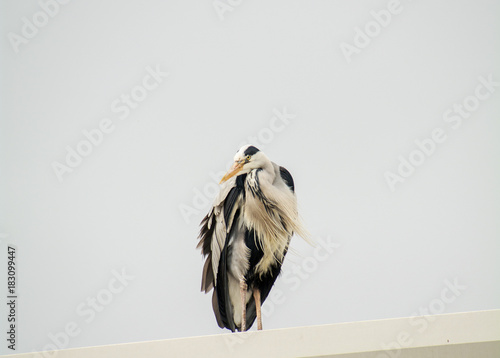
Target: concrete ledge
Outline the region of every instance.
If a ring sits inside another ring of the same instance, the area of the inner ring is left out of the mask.
[[[308,357],[361,358],[412,358],[451,357],[496,358],[500,357],[500,310],[483,311],[369,321],[315,326],[225,334],[103,346],[62,350],[54,352],[9,355],[3,357],[28,358],[54,357],[61,358],[104,358],[201,357],[215,357],[220,358],[231,357],[271,357],[275,358]]]

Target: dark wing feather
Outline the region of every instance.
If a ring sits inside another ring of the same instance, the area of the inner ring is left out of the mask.
[[[212,296],[212,305],[214,313],[215,314],[217,323],[220,328],[224,328],[225,327],[224,325],[221,317],[219,311],[217,295],[217,291],[215,289]]]
[[[231,220],[230,216],[233,212],[234,206],[240,196],[244,198],[245,194],[244,187],[244,182],[247,174],[243,174],[236,178],[235,185],[230,191],[226,197],[224,201],[224,217],[226,224],[230,223],[235,221]]]
[[[211,265],[212,260],[211,247],[211,242],[215,227],[214,223],[214,219],[213,210],[206,215],[201,224],[202,225],[199,236],[200,240],[196,248],[201,248],[203,256],[207,256],[205,264],[203,270],[202,278],[201,291],[207,293],[213,288],[214,282],[213,271]]]
[[[293,193],[294,191],[294,183],[293,178],[290,173],[287,169],[281,166],[279,167],[280,173],[280,175],[283,180],[292,191]]]
[[[270,272],[258,279],[257,285],[259,286],[261,293],[261,300],[263,304],[268,296],[270,291],[274,284],[281,271],[282,263],[276,261],[274,265],[271,268]],[[286,254],[288,249],[284,249],[284,257]]]
[[[235,227],[233,224],[237,221],[239,214],[237,203],[245,196],[244,185],[246,177],[246,173],[235,178],[232,183],[232,187],[226,189],[227,195],[216,199],[214,206],[201,223],[200,240],[197,247],[201,248],[203,256],[207,256],[203,270],[202,283],[202,291],[207,293],[215,286],[213,301],[213,307],[219,326],[228,328],[234,332],[236,328],[233,319],[233,315],[232,306],[229,297],[227,273],[228,271],[228,257],[230,254],[228,247],[228,239]],[[223,247],[221,247],[219,262],[214,262],[217,268],[217,274],[215,277],[212,262],[213,258],[212,251],[212,241],[216,240],[215,233],[220,231],[218,225],[224,225],[225,236],[223,239]],[[223,218],[223,223],[220,222],[220,214]]]
[[[263,250],[257,238],[254,230],[249,230],[247,229],[245,233],[245,245],[250,249],[249,266],[252,268],[256,266],[262,258],[264,254]],[[253,294],[246,306],[246,324],[247,330],[251,328],[256,318],[256,305]],[[250,287],[253,284],[256,278],[255,271],[250,269],[245,276],[245,280]]]
[[[270,291],[281,271],[282,262],[276,261],[269,272],[260,277],[252,270],[249,271],[245,277],[247,284],[252,285],[260,290],[261,294],[261,304],[263,304],[268,296]],[[249,267],[255,267],[262,258],[264,254],[262,247],[260,246],[255,233],[252,229],[246,232],[245,239],[245,245],[251,249],[251,254],[249,260]],[[249,329],[256,319],[256,306],[254,298],[252,296],[246,307],[247,313],[246,327]],[[288,252],[285,248],[283,257]]]
[[[214,280],[212,266],[212,259],[210,254],[207,258],[203,268],[202,279],[203,277],[202,282],[201,291],[207,293],[212,289],[214,284]]]
[[[214,219],[213,208],[204,218],[201,223],[201,227],[199,235],[200,240],[196,248],[202,248],[202,254],[205,256],[211,254],[211,241],[213,233],[215,226],[213,222]]]
[[[218,314],[219,315],[224,326],[234,332],[236,328],[233,319],[233,308],[230,299],[229,295],[227,274],[228,274],[227,266],[228,258],[228,240],[226,240],[226,244],[221,254],[221,258],[219,262],[219,267],[217,277],[216,291],[218,304],[218,312],[215,312],[216,318]]]
[[[275,282],[281,271],[282,264],[278,263],[272,266],[271,271],[259,278],[254,281],[254,286],[259,288],[261,295],[261,304],[263,304],[267,298]],[[256,306],[253,294],[246,307],[246,316],[247,314],[246,324],[247,330],[251,328],[256,318]]]

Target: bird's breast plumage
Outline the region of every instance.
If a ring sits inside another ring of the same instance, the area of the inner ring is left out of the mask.
[[[295,197],[292,191],[287,188],[288,194],[280,199],[286,199],[289,203],[280,202],[277,195],[277,191],[273,185],[274,177],[269,178],[265,178],[263,171],[258,169],[250,172],[246,179],[245,186],[245,204],[242,217],[243,223],[249,230],[253,230],[260,246],[263,250],[264,255],[255,268],[256,274],[262,275],[270,271],[273,264],[277,262],[282,263],[292,235],[293,235],[292,226],[286,224],[294,221],[295,217],[289,215],[289,211],[283,205],[288,205],[293,207],[292,212],[296,212],[296,206]]]

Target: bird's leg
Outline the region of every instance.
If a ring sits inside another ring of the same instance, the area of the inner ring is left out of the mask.
[[[261,307],[261,296],[260,291],[258,288],[254,288],[253,293],[255,301],[256,308],[257,322],[257,328],[258,330],[262,330],[262,326]]]
[[[242,315],[241,330],[239,331],[243,332],[246,331],[246,294],[248,286],[247,285],[244,279],[242,279],[244,278],[240,279],[240,292],[242,308]]]

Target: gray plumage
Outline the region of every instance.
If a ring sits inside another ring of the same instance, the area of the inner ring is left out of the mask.
[[[207,293],[214,287],[213,308],[219,325],[232,331],[249,329],[257,316],[259,328],[261,329],[260,306],[265,300],[279,273],[291,239],[294,232],[306,239],[307,235],[299,219],[292,175],[285,169],[270,161],[265,154],[253,146],[248,145],[241,148],[234,157],[234,165],[221,181],[223,185],[209,212],[202,222],[198,247],[206,257],[202,278],[202,291]]]

